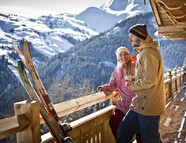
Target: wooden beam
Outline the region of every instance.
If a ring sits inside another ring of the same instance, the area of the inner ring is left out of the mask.
[[[116,96],[120,93],[116,92],[112,93],[110,92],[106,93],[100,92],[98,93],[97,93],[86,96],[79,98],[64,102],[54,105],[55,108],[59,116],[60,117],[71,113],[79,110],[90,106],[95,104],[106,100]],[[111,95],[108,95],[109,94]]]
[[[171,37],[173,38],[169,38],[173,41],[186,41],[186,37],[178,37],[180,38],[176,37]]]
[[[162,9],[172,22],[175,26],[177,23],[182,24],[184,25],[185,23],[185,17],[186,7],[183,2],[174,1],[174,0],[172,1],[168,0],[164,1],[166,0],[156,0],[156,3],[158,7]],[[171,5],[174,7],[169,8],[171,7],[167,7],[168,4],[169,6]],[[174,3],[178,3],[180,4],[176,6]]]
[[[181,32],[179,33],[159,33],[159,35],[166,36],[170,38],[177,38],[186,37],[186,33]]]
[[[84,134],[88,134],[95,129],[96,131],[96,127],[101,126],[99,125],[103,124],[110,119],[110,118],[113,114],[115,108],[116,107],[112,105],[108,107],[107,107],[96,112],[81,118],[77,120],[70,123],[70,124],[73,129],[70,133],[69,131],[70,136],[74,137],[72,138],[76,140],[77,140],[77,137],[80,140]],[[53,142],[54,140],[51,134],[49,133],[42,135],[42,142],[44,143]],[[113,139],[110,137],[112,137],[111,132],[110,135],[111,135],[109,138],[108,135],[108,131],[109,130],[105,131],[107,134],[105,136],[108,138]],[[111,141],[107,143],[113,143],[114,140],[113,140],[109,140]],[[95,137],[94,133],[93,135],[92,133],[92,137]],[[81,141],[79,141],[79,142],[83,142]],[[102,125],[101,127],[103,127]],[[102,137],[104,137],[103,135]],[[114,139],[114,136],[113,138]]]
[[[161,10],[160,12],[159,10],[159,15],[161,18],[162,19],[169,19],[169,18],[163,10]]]
[[[152,10],[155,18],[158,26],[161,25],[162,25],[162,23],[160,18],[159,13],[157,9],[157,3],[156,5],[155,0],[149,0],[151,5]]]
[[[186,122],[185,118],[186,110],[186,98],[185,93],[183,88],[183,91],[178,92],[178,95],[173,97],[171,102],[168,103],[170,104],[167,104],[166,114],[163,114],[160,119],[159,129],[162,141],[168,143],[173,142],[179,139],[181,140],[177,142],[185,142],[185,138]]]
[[[184,2],[181,0],[176,1],[174,0],[156,0],[157,2],[158,3],[159,3],[168,9],[173,10],[177,10],[182,8],[183,6],[184,8]]]
[[[21,115],[10,117],[11,118],[7,118],[0,120],[0,139],[2,139],[16,133],[16,132],[20,132],[27,128],[29,126],[30,122],[28,118],[23,114],[19,114]]]
[[[164,38],[168,38],[173,41],[186,41],[186,35],[184,32],[184,35],[178,34],[177,36],[175,33],[171,35],[172,34],[160,33],[159,36],[163,38],[164,40]]]
[[[162,25],[160,26],[166,26],[167,25],[171,26],[171,25],[175,26],[169,18],[168,19],[166,18],[163,19],[162,17]]]
[[[158,29],[159,33],[177,33],[178,34],[180,32],[184,32],[184,31],[181,26],[177,25],[178,26],[172,25],[168,25],[166,26],[159,26]]]
[[[31,143],[41,142],[41,137],[40,122],[39,115],[40,107],[40,103],[38,102],[26,103],[26,101],[22,101],[24,102],[20,102],[14,103],[14,110],[16,115],[25,114],[26,117],[30,120],[30,124],[29,125],[24,131],[20,132],[17,133],[17,142],[20,143],[24,142]]]

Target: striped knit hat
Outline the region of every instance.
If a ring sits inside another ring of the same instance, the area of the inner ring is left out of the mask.
[[[135,35],[144,40],[145,40],[148,34],[146,27],[146,25],[144,24],[138,24],[133,26],[129,29],[129,33],[131,33]]]

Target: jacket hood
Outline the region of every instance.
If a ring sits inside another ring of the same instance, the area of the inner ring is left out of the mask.
[[[158,50],[159,48],[158,43],[152,39],[152,38],[149,34],[147,37],[140,46],[135,48],[136,51],[139,52],[143,50],[143,49],[148,47],[153,48]]]

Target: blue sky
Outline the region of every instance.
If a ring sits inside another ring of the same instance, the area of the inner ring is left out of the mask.
[[[87,8],[92,6],[95,7],[99,7],[101,6],[109,0],[48,0],[50,1],[46,0],[0,0],[0,13],[9,14],[17,14],[19,15],[33,18],[38,17],[42,15],[45,15],[53,13],[60,13],[65,12],[73,14],[77,14],[81,12]]]

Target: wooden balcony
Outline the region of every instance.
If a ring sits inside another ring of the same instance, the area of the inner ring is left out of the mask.
[[[183,69],[179,68],[172,71],[168,71],[165,75],[165,87],[167,103],[167,110],[166,114],[161,116],[160,129],[162,139],[164,143],[168,143],[173,141],[173,140],[178,142],[181,141],[186,142],[185,131],[186,128],[185,123],[186,112],[185,95],[185,90],[184,83],[186,79]],[[30,143],[28,142],[34,143],[41,142],[45,143],[54,142],[52,135],[48,133],[41,136],[40,125],[44,123],[43,119],[39,116],[39,103],[35,102],[32,103],[20,102],[14,104],[15,116],[7,118],[0,120],[0,140],[13,134],[17,134],[17,142],[23,142]],[[79,119],[70,123],[73,129],[69,134],[74,139],[76,143],[115,143],[114,137],[113,137],[109,127],[108,122],[113,113],[115,106],[111,105],[107,107],[89,115]],[[66,115],[95,104],[106,100],[111,99],[111,103],[115,101],[119,95],[117,92],[109,93],[105,93],[101,92],[64,102],[54,105],[59,117]]]

